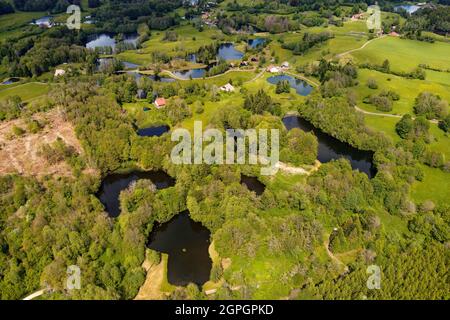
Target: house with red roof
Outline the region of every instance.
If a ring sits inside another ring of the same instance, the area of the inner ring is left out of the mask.
[[[166,104],[166,100],[163,98],[157,98],[154,103],[156,107],[157,108],[161,108],[165,106]]]

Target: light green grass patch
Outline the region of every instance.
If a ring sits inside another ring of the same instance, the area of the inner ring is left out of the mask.
[[[374,105],[363,103],[364,97],[374,94],[378,94],[383,90],[387,91],[390,90],[394,91],[400,95],[400,100],[393,102],[393,110],[386,113],[402,115],[406,113],[412,114],[415,100],[419,93],[424,92],[430,92],[438,95],[445,100],[450,101],[450,85],[445,84],[445,82],[450,82],[450,73],[434,72],[425,71],[433,76],[425,80],[413,79],[409,79],[368,69],[360,69],[358,73],[358,86],[355,88],[358,96],[358,106],[363,109],[372,112],[377,112],[382,113],[381,111],[377,111]],[[367,83],[368,79],[375,79],[378,85],[378,89],[374,90],[367,87]]]
[[[443,172],[441,169],[431,168],[423,165],[421,167],[424,173],[424,177],[423,181],[414,183],[411,189],[411,195],[413,199],[420,203],[426,200],[431,200],[437,204],[441,203],[447,205],[450,198],[450,173]]]
[[[405,39],[401,39],[397,37],[388,37],[390,36],[374,41],[369,44],[363,49],[352,53],[359,63],[372,63],[380,64],[386,59],[390,60],[391,69],[399,71],[409,72],[420,64],[425,64],[435,68],[450,68],[450,43],[439,42],[431,43]]]
[[[24,101],[28,102],[45,94],[48,93],[50,87],[47,83],[30,82],[0,91],[0,100],[5,99],[10,96],[18,96]]]

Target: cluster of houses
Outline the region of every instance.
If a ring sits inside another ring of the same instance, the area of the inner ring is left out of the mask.
[[[167,102],[165,98],[159,97],[154,100],[154,106],[158,109],[160,109],[166,106]],[[235,87],[229,83],[226,84],[220,87],[220,90],[226,92],[233,92],[235,91]],[[136,96],[139,99],[144,99],[148,96],[147,95],[144,90],[140,89],[139,89]],[[146,107],[145,106],[144,111],[148,111],[150,109]]]

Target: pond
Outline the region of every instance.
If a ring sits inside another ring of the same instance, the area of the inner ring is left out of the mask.
[[[235,47],[233,43],[224,43],[219,46],[218,54],[217,57],[218,59],[229,60],[237,60],[242,59],[243,55],[245,54],[235,49]]]
[[[185,286],[190,283],[194,283],[200,286],[209,280],[212,262],[209,256],[208,249],[210,242],[210,231],[200,223],[194,221],[190,218],[188,210],[177,215],[168,222],[155,226],[149,237],[148,248],[168,254],[167,279],[170,284],[178,286]]]
[[[138,69],[140,65],[136,64],[126,61],[122,61],[122,65],[123,64],[125,69]]]
[[[113,174],[109,175],[103,180],[99,191],[98,196],[102,204],[105,206],[106,210],[110,217],[117,217],[120,213],[120,205],[119,198],[120,192],[126,189],[133,182],[142,179],[150,180],[156,185],[157,189],[162,189],[170,187],[175,184],[175,180],[163,171],[149,171],[145,172],[141,171],[135,171],[127,174]]]
[[[114,49],[116,45],[116,41],[112,34],[108,34],[104,33],[105,34],[95,34],[88,36],[88,41],[86,44],[86,48],[90,49],[94,49],[98,47],[110,47]]]
[[[12,77],[10,78],[9,78],[5,80],[0,84],[5,85],[7,85],[15,83],[21,80],[19,79],[21,78]]]
[[[313,89],[313,87],[306,82],[300,79],[298,79],[288,75],[275,75],[277,76],[272,76],[267,79],[268,82],[275,85],[279,83],[281,81],[288,81],[291,87],[295,89],[298,94],[302,96],[306,96],[310,94]]]
[[[255,177],[253,177],[245,175],[241,175],[241,184],[246,186],[250,191],[254,191],[258,196],[263,194],[264,191],[266,187],[265,186],[262,182],[261,182]]]
[[[405,10],[410,14],[411,14],[420,9],[420,7],[416,5],[399,5],[394,7],[394,10],[397,11],[400,9],[404,9]]]
[[[47,27],[49,27],[53,24],[52,23],[53,16],[45,16],[38,19],[33,20],[31,24],[37,25],[38,26],[43,25]]]
[[[183,79],[188,79],[203,78],[206,74],[206,68],[198,68],[196,69],[187,70],[179,71],[173,71],[172,73],[176,76]]]
[[[144,137],[151,137],[156,136],[158,137],[162,135],[170,130],[170,127],[166,125],[160,125],[162,126],[157,126],[140,129],[137,132],[138,135]]]
[[[266,39],[264,38],[254,38],[256,39],[252,39],[248,40],[248,44],[250,47],[251,48],[255,48],[259,46],[264,44],[266,41]]]
[[[172,78],[168,77],[164,77],[152,75],[145,75],[135,71],[127,71],[128,74],[132,75],[135,79],[137,82],[142,77],[146,77],[152,80],[152,81],[163,82],[175,82],[176,80]]]
[[[304,119],[297,116],[288,116],[282,119],[285,126],[289,131],[293,128],[299,128],[306,132],[311,132],[315,134],[318,140],[319,145],[318,150],[318,159],[322,164],[336,159],[344,158],[349,160],[351,165],[354,170],[358,170],[367,174],[370,179],[376,175],[376,169],[373,163],[373,152],[360,150],[353,147],[346,143],[340,141],[316,128],[310,123]]]
[[[123,42],[128,44],[132,44],[136,46],[137,45],[137,41],[139,37],[140,36],[136,33],[131,33],[127,34],[124,34],[123,38]]]

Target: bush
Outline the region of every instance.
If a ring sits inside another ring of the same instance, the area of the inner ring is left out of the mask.
[[[371,78],[369,78],[367,82],[367,84],[368,88],[373,89],[378,89],[378,85],[375,79]]]
[[[147,249],[146,252],[147,261],[148,261],[153,265],[158,265],[161,261],[161,255],[160,253],[156,251],[151,249]]]

